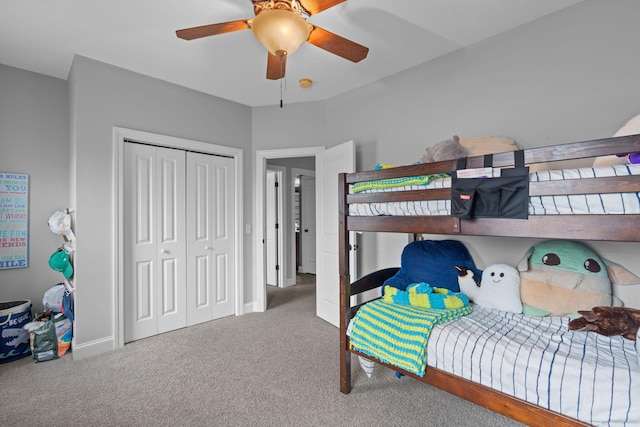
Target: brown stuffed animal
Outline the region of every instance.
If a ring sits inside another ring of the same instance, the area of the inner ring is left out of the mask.
[[[583,317],[575,318],[569,322],[569,330],[592,331],[607,336],[619,335],[631,340],[635,340],[640,324],[640,310],[628,307],[620,307],[599,306],[593,307],[591,311],[577,311]]]

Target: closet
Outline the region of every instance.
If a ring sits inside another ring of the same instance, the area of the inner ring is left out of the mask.
[[[234,162],[231,158],[130,142],[124,143],[124,323],[125,343],[176,329],[234,314],[235,248],[235,185]]]

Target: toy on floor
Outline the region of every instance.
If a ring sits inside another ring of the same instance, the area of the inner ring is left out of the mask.
[[[520,314],[523,310],[520,295],[520,277],[518,271],[515,267],[504,264],[493,264],[486,268],[482,273],[480,283],[478,287],[475,274],[464,266],[454,266],[458,273],[458,280],[461,291],[467,295],[471,301],[482,307],[491,308]]]
[[[613,336],[620,335],[625,338],[631,340],[635,340],[640,326],[640,310],[627,307],[620,307],[598,306],[589,311],[581,311],[577,312],[583,317],[575,318],[569,322],[569,330],[590,331],[607,336]]]

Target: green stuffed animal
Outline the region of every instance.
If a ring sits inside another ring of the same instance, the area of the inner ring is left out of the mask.
[[[539,316],[561,316],[578,317],[578,311],[591,309],[596,306],[611,306],[613,301],[612,296],[612,287],[604,261],[591,249],[584,244],[568,240],[548,240],[532,246],[517,266],[520,273],[520,289],[524,314]]]

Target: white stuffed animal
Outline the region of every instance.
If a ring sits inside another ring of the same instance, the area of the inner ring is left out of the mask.
[[[512,266],[504,264],[493,264],[483,271],[479,287],[471,271],[462,267],[456,266],[458,273],[458,281],[461,291],[466,294],[475,304],[485,307],[490,308],[517,313],[519,314],[523,312],[520,294],[520,278],[518,270]]]

